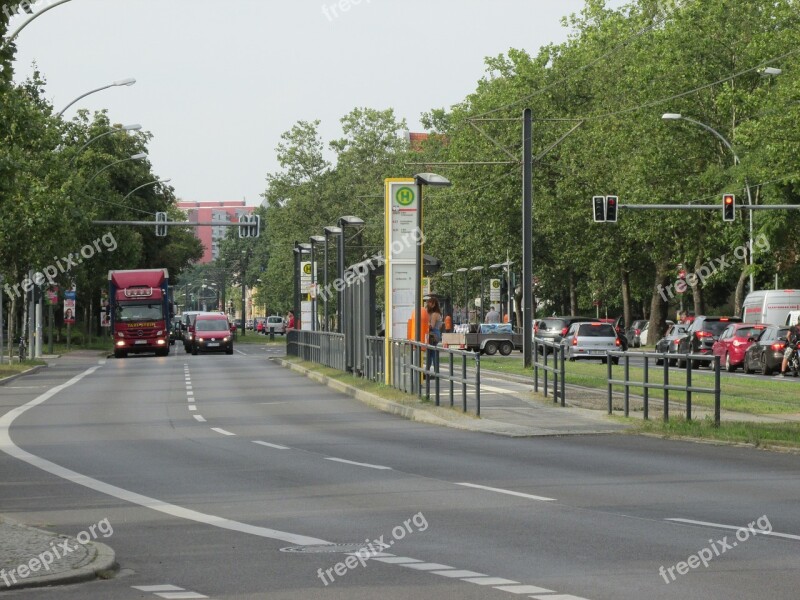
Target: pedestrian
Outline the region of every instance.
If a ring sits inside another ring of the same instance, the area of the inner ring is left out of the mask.
[[[431,346],[437,346],[441,340],[441,334],[442,318],[440,306],[437,298],[432,297],[427,300],[426,309],[429,321],[428,336],[427,344]],[[439,362],[439,354],[437,350],[428,349],[426,359],[425,371],[429,371],[432,366],[436,372],[438,372]]]
[[[488,311],[485,316],[485,323],[490,324],[497,324],[501,323],[501,317],[499,313],[493,304]]]
[[[286,327],[287,331],[295,329],[295,316],[293,310],[289,310],[291,311],[288,311],[287,321],[287,325]]]

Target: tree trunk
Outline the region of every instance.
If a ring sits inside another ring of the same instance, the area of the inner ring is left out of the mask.
[[[8,323],[8,351],[9,363],[11,363],[11,359],[13,355],[13,343],[14,335],[16,332],[16,328],[15,330],[17,316],[16,314],[17,310],[16,301],[17,297],[16,294],[10,294],[11,301],[10,309],[7,317]]]
[[[656,266],[656,273],[653,293],[651,299],[648,340],[648,344],[654,344],[656,340],[663,336],[666,330],[666,321],[668,313],[668,302],[663,299],[661,291],[670,285],[669,277],[670,273],[668,263],[662,263]]]
[[[631,321],[630,285],[630,276],[629,272],[623,269],[621,272],[621,278],[622,294],[623,306],[624,328],[626,331],[630,327]]]
[[[569,277],[569,283],[570,305],[570,315],[578,315],[577,296],[577,292],[575,282],[574,273],[570,270]]]

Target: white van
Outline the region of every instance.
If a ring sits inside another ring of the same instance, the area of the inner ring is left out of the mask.
[[[748,294],[743,304],[742,311],[742,318],[745,323],[756,323],[780,325],[784,324],[792,311],[800,311],[800,290],[760,290]]]

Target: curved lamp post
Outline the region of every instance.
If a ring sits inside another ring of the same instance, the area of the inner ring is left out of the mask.
[[[110,164],[102,168],[93,175],[87,182],[83,188],[87,188],[92,181],[97,178],[100,174],[109,169],[119,164],[129,161],[134,161],[141,160],[147,157],[147,153],[138,153],[127,158],[121,159]]]
[[[2,49],[13,41],[20,33],[24,29],[34,20],[49,11],[72,0],[57,0],[57,1],[39,11],[28,19],[8,37],[5,40],[0,48]]]
[[[135,188],[125,195],[122,200],[123,202],[140,189],[162,183],[167,183],[171,181],[171,178],[164,179],[158,179],[141,185]]]
[[[77,150],[71,162],[74,162],[79,154],[91,144],[97,140],[121,131],[137,131],[142,129],[141,124],[133,124],[129,125],[125,125],[120,127],[113,127],[109,130],[92,138]]]
[[[717,137],[723,143],[733,156],[735,165],[739,165],[741,162],[732,145],[721,133],[709,126],[701,122],[678,113],[666,113],[662,115],[662,120],[683,120],[698,126]],[[750,292],[754,291],[753,258],[753,254],[752,250],[753,244],[753,210],[749,211],[749,244],[748,248],[750,272],[749,280]],[[745,185],[748,201],[748,206],[752,207],[753,203],[749,184],[747,178],[745,178]]]
[[[77,97],[64,107],[61,111],[57,113],[57,116],[62,116],[66,110],[82,99],[95,93],[114,87],[126,86],[128,87],[133,85],[137,82],[135,78],[127,78],[125,79],[115,81],[110,84],[91,90]]]

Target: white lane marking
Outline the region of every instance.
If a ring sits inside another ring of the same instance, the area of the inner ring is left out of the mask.
[[[494,586],[494,589],[511,593],[516,594],[551,593],[555,593],[554,591],[536,586],[530,585],[511,585],[507,586]]]
[[[502,388],[491,386],[487,386],[482,383],[481,386],[481,393],[483,396],[483,392],[486,391],[492,392],[500,394],[519,393],[523,392],[525,390],[511,390],[506,388]]]
[[[480,585],[490,585],[494,586],[499,585],[508,585],[519,584],[519,582],[502,578],[497,577],[493,577],[483,576],[485,577],[469,578],[465,578],[461,580],[470,583],[474,583]]]
[[[237,349],[236,352],[242,355],[247,356],[247,354]]]
[[[389,564],[417,563],[423,562],[420,560],[407,557],[398,557],[394,557],[378,558],[370,558],[370,560],[375,560],[379,562],[383,562]]]
[[[572,595],[564,594],[548,595],[531,596],[531,598],[535,598],[537,600],[588,600],[585,598],[579,597]]]
[[[431,571],[450,570],[454,567],[436,563],[427,563],[424,562],[420,563],[401,563],[401,566],[417,570],[426,571]]]
[[[206,419],[201,415],[194,415],[194,418],[199,422],[206,422]]]
[[[181,591],[179,592],[167,592],[154,594],[167,600],[186,600],[205,599],[209,597],[195,592],[185,591]]]
[[[211,428],[211,430],[226,436],[236,436],[236,434],[228,431],[221,428]]]
[[[472,571],[466,570],[462,570],[452,569],[454,570],[436,571],[432,571],[433,574],[439,575],[451,578],[480,577],[487,577],[483,574]]]
[[[107,359],[102,359],[98,361],[99,366],[100,365],[105,365],[107,361],[105,360]]]
[[[284,404],[291,403],[288,401],[278,401],[274,402],[261,402],[256,404],[265,405],[271,405]],[[42,386],[45,387],[47,386]]]
[[[392,470],[392,467],[371,464],[358,462],[337,458],[330,457],[326,457],[325,460],[358,466],[381,470]]]
[[[556,499],[540,496],[532,495],[514,491],[474,484],[461,482],[462,483],[454,483],[458,485],[478,489],[480,489],[513,496],[521,497],[545,502],[556,501]]]
[[[58,393],[73,385],[99,368],[95,366],[76,376],[67,382],[55,387],[27,403],[11,410],[0,418],[0,450],[15,458],[70,482],[118,499],[181,519],[192,521],[219,528],[286,542],[295,545],[307,545],[330,544],[333,542],[322,539],[243,523],[185,508],[115,486],[86,476],[29,453],[15,445],[10,436],[10,427],[17,418],[29,410],[43,403]]]
[[[197,407],[193,405],[189,405],[188,408],[189,411],[196,411],[197,409]]]
[[[737,526],[700,521],[680,518],[669,518],[664,520],[675,522],[705,526],[733,530],[743,529],[749,532],[747,526]],[[800,535],[788,534],[757,529],[757,534],[793,540],[800,540]]]
[[[187,391],[186,390],[187,396],[193,396],[194,394],[190,387]]]
[[[147,592],[154,592],[177,591],[184,591],[184,589],[177,586],[171,585],[152,585],[150,586],[132,586],[132,588],[140,591]]]
[[[261,441],[253,441],[254,444],[281,450],[288,450],[291,448],[284,446]]]
[[[188,397],[187,400],[188,403],[194,403],[195,401],[196,400],[192,397]]]

